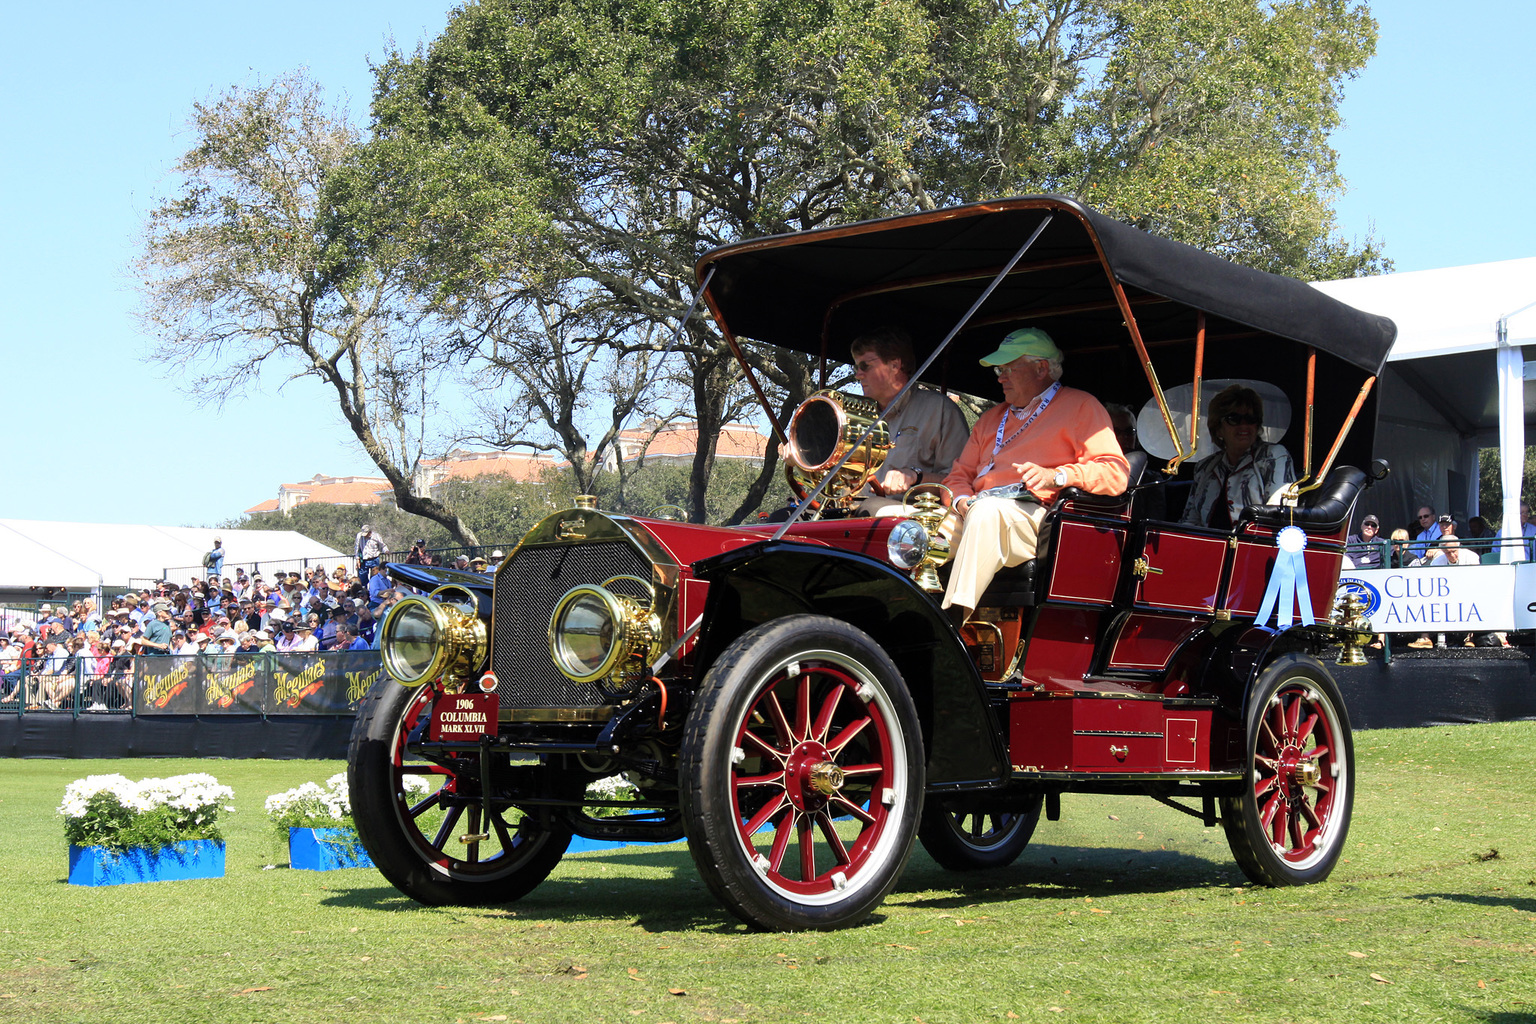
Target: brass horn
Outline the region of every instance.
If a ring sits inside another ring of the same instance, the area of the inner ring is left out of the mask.
[[[828,471],[853,450],[822,494],[827,502],[844,506],[877,473],[892,445],[886,425],[879,417],[880,405],[869,398],[823,389],[803,401],[790,418],[783,455],[786,461],[786,475],[792,488],[802,497],[816,487]],[[856,443],[873,422],[874,428],[862,444]]]

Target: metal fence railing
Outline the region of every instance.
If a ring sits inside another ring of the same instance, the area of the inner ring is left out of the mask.
[[[56,714],[177,715],[353,715],[360,701],[383,676],[381,656],[375,650],[353,652],[249,653],[148,656],[120,656],[110,659],[82,658],[61,672],[41,658],[22,659],[15,669],[0,674],[0,715]]]
[[[246,561],[225,561],[221,576],[234,576],[239,568],[251,575],[259,574],[269,582],[279,574],[298,573],[306,576],[316,567],[322,567],[330,575],[337,566],[345,566],[351,574],[357,570],[356,559],[349,555],[312,557],[283,560]],[[471,560],[480,556],[491,561],[497,551],[506,552],[511,550],[515,542],[434,548],[427,551],[437,565],[451,565],[460,554]],[[201,566],[165,567],[159,579],[133,578],[128,581],[132,590],[151,589],[163,580],[179,586],[189,586],[195,579],[207,577],[209,570]],[[385,561],[404,562],[408,555],[408,550],[385,552]]]
[[[306,576],[317,567],[323,568],[327,574],[332,574],[337,566],[345,566],[351,573],[356,567],[355,560],[349,556],[323,556],[281,560],[226,562],[223,567],[223,576],[235,576],[237,569],[243,569],[250,575],[260,575],[268,581],[291,572]],[[152,589],[163,580],[179,587],[188,586],[196,579],[208,577],[209,570],[200,566],[166,567],[158,579],[133,578],[129,581],[131,589]]]
[[[0,632],[8,633],[19,627],[33,628],[44,616],[41,610],[45,605],[52,609],[69,608],[77,601],[89,598],[96,602],[98,613],[103,600],[110,602],[110,598],[103,599],[90,592],[69,592],[58,597],[41,599],[28,603],[14,603],[0,606]]]
[[[1503,549],[1518,548],[1516,561],[1536,561],[1536,538],[1504,537],[1458,539],[1459,546],[1477,554],[1481,564],[1500,564]],[[1345,552],[1358,567],[1362,555],[1367,554],[1373,547],[1383,550],[1382,568],[1392,567],[1392,549],[1397,547],[1399,567],[1414,567],[1410,564],[1418,559],[1420,552],[1437,546],[1435,542],[1418,541],[1398,542],[1381,539],[1376,541],[1347,544]]]

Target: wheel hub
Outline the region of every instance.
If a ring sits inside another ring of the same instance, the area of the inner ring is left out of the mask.
[[[1288,744],[1281,749],[1277,761],[1279,786],[1283,796],[1293,802],[1303,799],[1307,788],[1318,786],[1322,778],[1322,771],[1316,759],[1305,755],[1298,746]]]
[[[845,777],[842,769],[833,762],[831,754],[823,744],[815,741],[807,741],[796,746],[786,764],[785,779],[788,799],[798,811],[818,810],[843,786]]]

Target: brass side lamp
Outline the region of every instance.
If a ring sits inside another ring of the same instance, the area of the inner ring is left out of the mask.
[[[926,554],[912,571],[913,582],[929,593],[941,593],[944,588],[937,574],[937,568],[947,562],[951,555],[950,538],[939,531],[952,510],[944,503],[939,492],[952,501],[952,492],[942,484],[919,484],[903,495],[903,503],[911,506],[914,510],[910,518],[920,524],[928,534],[929,542]]]
[[[1335,663],[1341,666],[1358,666],[1368,664],[1362,649],[1371,642],[1374,635],[1369,619],[1364,615],[1364,603],[1358,595],[1352,592],[1347,592],[1337,600],[1332,619],[1335,625],[1341,627],[1341,652]]]

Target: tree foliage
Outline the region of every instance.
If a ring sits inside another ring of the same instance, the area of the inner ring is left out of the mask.
[[[560,308],[554,328],[601,321],[606,330],[580,336],[622,357],[656,349],[691,297],[694,263],[706,249],[740,239],[997,196],[1040,191],[1070,192],[1123,219],[1261,268],[1306,277],[1337,277],[1380,267],[1378,251],[1336,238],[1330,205],[1342,186],[1327,135],[1338,123],[1339,90],[1374,50],[1375,26],[1364,5],[1337,0],[1016,0],[484,0],[461,7],[431,46],[391,56],[378,70],[370,160],[378,167],[424,169],[424,176],[404,190],[381,180],[372,191],[389,195],[391,227],[421,234],[423,286],[456,303],[478,353],[499,352],[507,322],[550,336],[546,310]],[[693,414],[705,438],[742,411],[739,373],[716,328],[702,319],[691,324],[679,350]],[[811,369],[803,358],[748,349],[747,358],[783,411],[809,387]],[[687,506],[703,520],[714,449],[702,444],[691,472]],[[538,412],[566,452],[583,446],[555,413]],[[736,518],[761,499],[777,473],[771,457]],[[543,347],[551,362],[590,360],[592,347],[569,353]]]
[[[1498,531],[1501,527],[1503,512],[1503,501],[1501,467],[1501,450],[1496,447],[1479,449],[1479,500],[1480,514]],[[1531,493],[1536,484],[1536,446],[1527,446],[1524,451],[1521,500],[1529,504],[1536,504]]]
[[[341,114],[326,109],[318,88],[298,74],[268,85],[229,91],[210,104],[195,104],[191,125],[198,143],[178,163],[179,185],[149,216],[139,270],[146,326],[160,339],[155,358],[173,369],[197,397],[217,403],[257,382],[264,372],[318,378],[332,393],[340,412],[362,447],[389,481],[400,507],[433,520],[464,543],[474,543],[473,533],[447,508],[429,496],[415,494],[411,482],[437,410],[433,395],[445,373],[432,333],[435,323],[414,285],[415,250],[409,246],[375,244],[363,258],[347,246],[348,236],[335,230],[339,210],[327,191],[359,139]]]
[[[696,316],[665,359],[662,353],[695,289],[693,266],[707,249],[733,241],[1010,194],[1049,191],[1071,194],[1137,225],[1263,269],[1305,277],[1341,277],[1383,267],[1377,247],[1338,238],[1330,208],[1342,185],[1329,141],[1343,85],[1373,53],[1376,26],[1364,4],[1342,0],[659,0],[480,0],[455,9],[441,35],[413,53],[395,52],[379,66],[369,135],[357,137],[299,75],[195,107],[196,146],[180,163],[181,187],[151,215],[141,267],[148,319],[162,341],[158,355],[215,401],[250,383],[268,365],[324,380],[361,443],[391,482],[401,508],[427,516],[460,540],[473,540],[472,518],[410,487],[417,460],[465,438],[562,454],[581,490],[611,491],[615,505],[637,500],[624,462],[610,485],[598,473],[626,424],[686,412],[702,437],[680,502],[697,521],[717,518],[715,440],[721,427],[750,414],[739,365],[717,325]],[[814,367],[804,356],[746,345],[744,356],[782,422],[812,386]],[[741,521],[777,487],[773,450],[725,520]],[[437,394],[468,390],[479,404],[474,425],[444,424]]]

